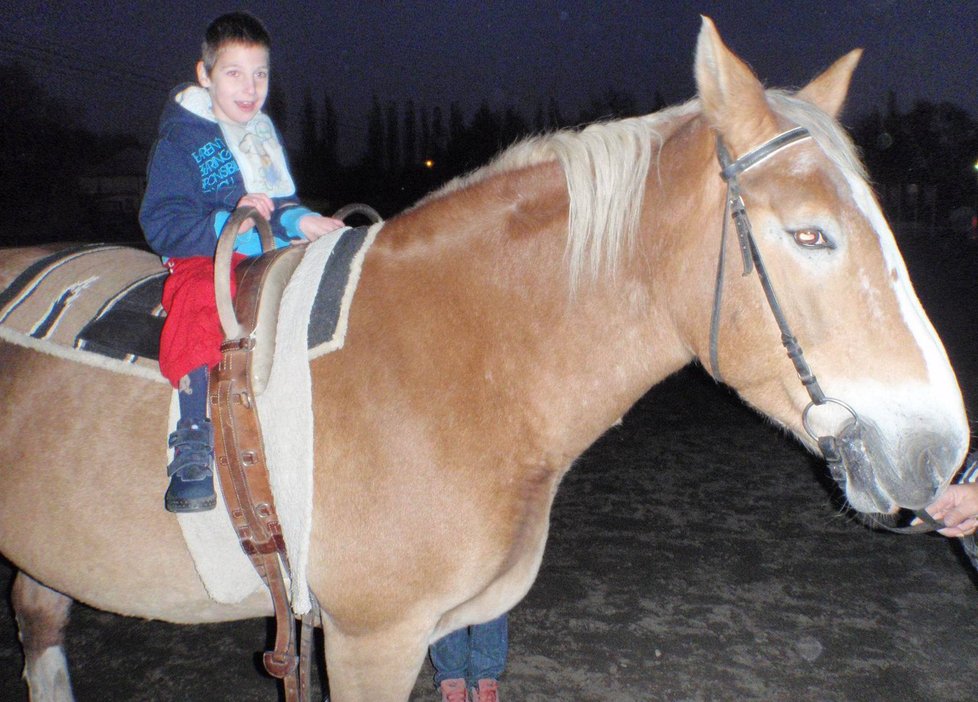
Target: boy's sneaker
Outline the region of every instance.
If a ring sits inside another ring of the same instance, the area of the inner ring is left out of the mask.
[[[214,438],[213,427],[209,419],[197,420],[180,419],[176,430],[169,437],[169,446],[174,449],[174,458],[167,469],[170,483],[165,495],[165,509],[171,512],[199,512],[213,509],[216,504],[216,498],[213,481],[212,464],[214,453]]]
[[[455,679],[447,679],[442,681],[439,687],[442,695],[442,702],[469,702],[465,678],[457,678]]]
[[[497,681],[492,679],[479,679],[477,688],[473,688],[473,698],[472,702],[498,702],[499,698]]]

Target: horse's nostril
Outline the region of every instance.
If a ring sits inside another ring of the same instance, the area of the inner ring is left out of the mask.
[[[916,437],[907,454],[913,458],[910,462],[912,475],[906,477],[923,482],[929,481],[932,491],[936,493],[951,478],[956,467],[954,459],[952,444],[946,436],[934,433],[930,433],[922,436]]]

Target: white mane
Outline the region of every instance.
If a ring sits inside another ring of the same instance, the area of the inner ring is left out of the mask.
[[[569,199],[567,252],[569,261],[572,289],[576,289],[582,277],[595,280],[603,273],[614,275],[621,256],[631,248],[637,233],[646,179],[653,159],[664,141],[684,117],[693,115],[701,109],[697,99],[650,115],[590,125],[582,130],[564,130],[527,139],[509,148],[484,167],[453,180],[418,204],[467,187],[497,174],[555,160],[560,163],[566,180]],[[832,118],[814,106],[783,91],[769,90],[766,95],[773,110],[793,124],[807,128],[826,155],[840,168],[865,179],[865,173],[850,139]]]

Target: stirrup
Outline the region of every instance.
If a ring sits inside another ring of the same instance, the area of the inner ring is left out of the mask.
[[[177,429],[169,437],[169,446],[175,449],[175,457],[166,470],[171,481],[165,495],[164,504],[166,510],[172,512],[195,512],[212,510],[216,505],[216,495],[214,490],[212,464],[214,453],[213,426],[209,420],[181,420],[177,423]]]

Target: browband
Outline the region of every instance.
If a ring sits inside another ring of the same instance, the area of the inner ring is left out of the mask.
[[[782,133],[734,161],[731,160],[721,140],[718,137],[718,149],[722,166],[721,175],[726,182],[795,142],[811,136],[808,130],[803,127],[797,127]]]

